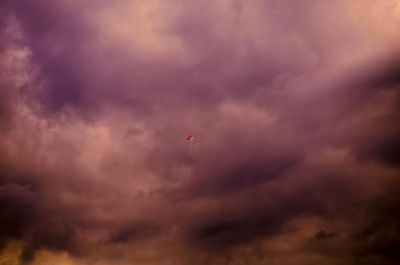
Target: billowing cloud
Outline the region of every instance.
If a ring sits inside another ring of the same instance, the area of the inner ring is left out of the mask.
[[[162,1],[158,0],[76,1],[4,1],[0,6],[0,264],[194,264],[296,264],[397,264],[400,231],[397,211],[399,182],[399,149],[400,27],[400,3],[396,1],[377,1],[367,0],[326,2],[317,0],[286,1]],[[195,135],[190,156],[187,135]]]

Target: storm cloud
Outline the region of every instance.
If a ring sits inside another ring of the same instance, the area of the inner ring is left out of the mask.
[[[55,1],[4,0],[0,4],[0,264],[158,264],[162,265],[317,264],[358,264],[362,265],[397,264],[400,232],[397,209],[399,204],[400,110],[400,2],[363,0],[326,2],[317,0],[285,1],[263,0],[183,1],[179,0]],[[195,136],[190,155],[187,135]]]

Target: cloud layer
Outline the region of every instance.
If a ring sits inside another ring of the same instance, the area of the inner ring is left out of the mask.
[[[4,0],[0,7],[0,264],[158,264],[162,265],[317,264],[397,264],[400,232],[398,211],[400,126],[399,96],[400,80],[400,2],[363,0],[326,2],[317,0],[285,1],[161,1],[157,0],[141,1],[52,1]],[[186,138],[189,134],[196,137],[190,157]]]

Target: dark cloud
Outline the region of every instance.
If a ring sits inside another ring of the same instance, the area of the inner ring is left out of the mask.
[[[201,196],[205,195],[209,196],[213,194],[219,196],[224,194],[238,191],[268,182],[284,176],[285,172],[293,168],[300,163],[301,159],[299,154],[276,150],[276,152],[269,151],[265,152],[257,148],[246,150],[242,150],[240,146],[246,143],[241,143],[239,139],[234,143],[225,142],[221,143],[221,156],[225,153],[231,153],[229,158],[221,164],[221,160],[207,161],[207,164],[193,164],[196,171],[193,182],[189,186],[189,191],[192,195],[197,194]],[[260,155],[260,151],[265,154]]]
[[[336,237],[338,237],[338,234],[333,232],[328,233],[323,230],[319,231],[319,232],[315,234],[315,238],[318,239],[328,239]]]
[[[160,229],[157,225],[153,225],[144,221],[142,224],[135,222],[136,223],[132,223],[121,226],[115,234],[115,235],[111,237],[110,244],[119,243],[123,243],[140,239],[140,240],[156,236],[156,235],[160,234]]]
[[[398,189],[398,181],[396,181],[391,183],[391,187],[386,187],[388,192],[378,198],[368,206],[368,214],[369,218],[363,221],[357,229],[350,234],[350,242],[355,243],[356,247],[355,253],[360,261],[368,264],[367,258],[369,257],[382,263],[393,264],[397,263],[400,257],[396,250],[399,246],[400,243],[398,239],[399,227],[398,225],[399,219],[396,209],[395,209],[398,204],[400,197],[396,194],[390,192]]]
[[[35,194],[27,187],[21,186],[17,184],[7,184],[2,186],[1,187],[1,222],[1,231],[2,237],[20,237],[25,235],[29,231],[29,227],[32,221],[35,217]]]
[[[396,264],[399,232],[396,208],[399,167],[399,57],[398,42],[399,4],[392,0],[385,4],[374,1],[339,1],[332,3],[317,1],[212,1],[206,5],[201,1],[46,1],[6,1],[0,4],[0,247],[0,264],[8,257],[20,257],[13,263],[33,264],[64,263],[79,264],[322,264]],[[188,154],[187,135],[194,135],[193,155]]]

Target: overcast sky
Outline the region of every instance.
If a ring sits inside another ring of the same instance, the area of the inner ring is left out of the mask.
[[[191,0],[2,0],[0,4],[0,263],[8,265],[259,265],[381,265],[398,265],[400,242],[399,212],[400,198],[400,1],[352,0],[280,0]],[[195,136],[189,155],[188,135]]]

